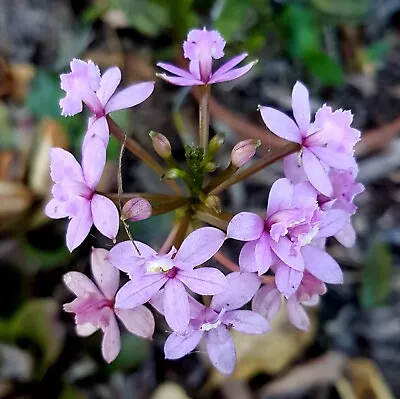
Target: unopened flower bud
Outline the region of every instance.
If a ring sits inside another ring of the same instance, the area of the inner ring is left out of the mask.
[[[211,195],[206,198],[204,203],[206,207],[207,207],[213,210],[218,213],[220,213],[222,209],[221,201],[220,200],[218,196],[214,195]]]
[[[219,149],[223,144],[224,142],[224,137],[221,135],[215,135],[210,141],[209,143],[208,152],[213,156]]]
[[[173,179],[184,178],[186,174],[187,173],[183,170],[176,168],[170,168],[172,169],[168,169],[161,177],[161,179]]]
[[[215,162],[209,162],[205,165],[204,170],[209,173],[211,172],[214,172],[219,166],[219,164]]]
[[[156,152],[161,158],[166,159],[170,158],[172,154],[171,153],[171,146],[169,141],[165,136],[160,133],[159,133],[152,131],[149,134],[149,135],[152,141],[153,147]]]
[[[244,165],[254,157],[256,150],[261,144],[261,140],[251,139],[247,139],[236,144],[233,148],[231,154],[231,160],[233,165],[239,168]]]
[[[150,217],[152,213],[152,209],[151,205],[149,201],[141,197],[137,197],[129,200],[125,203],[122,209],[121,214],[121,219],[124,220],[134,221],[138,221],[146,219]]]

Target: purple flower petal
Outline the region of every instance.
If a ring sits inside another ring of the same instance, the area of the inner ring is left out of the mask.
[[[239,255],[239,264],[241,272],[258,272],[258,266],[256,261],[255,252],[258,240],[254,240],[256,241],[252,241],[248,242],[243,246]]]
[[[293,192],[293,186],[289,179],[285,178],[281,178],[274,182],[269,193],[267,209],[267,218],[279,211],[282,210],[290,209],[292,204]]]
[[[357,170],[358,168],[355,158],[351,155],[339,152],[333,149],[328,148],[324,147],[308,147],[318,159],[327,165],[333,168],[341,170],[350,170],[352,169]]]
[[[45,214],[49,217],[53,219],[59,219],[64,218],[69,216],[68,207],[68,203],[64,201],[54,198],[49,201],[49,202],[46,206],[45,210]]]
[[[86,141],[86,144],[83,150],[82,159],[82,167],[86,183],[91,190],[95,190],[99,182],[103,172],[106,161],[106,149],[103,142],[95,136],[93,136]]]
[[[348,213],[342,210],[338,209],[332,209],[321,213],[320,218],[320,222],[318,234],[315,238],[319,239],[320,238],[325,238],[330,237],[336,234],[348,224],[350,217]]]
[[[230,326],[234,329],[240,332],[247,334],[264,334],[270,329],[267,321],[264,317],[257,313],[249,310],[234,310],[226,313],[222,318],[223,323]]]
[[[332,193],[332,186],[327,173],[316,156],[309,150],[303,146],[302,153],[302,160],[305,174],[312,185],[320,192],[325,196],[330,197]]]
[[[293,88],[292,95],[292,102],[293,114],[303,136],[304,138],[308,131],[311,116],[309,100],[309,94],[307,89],[301,82],[296,82]]]
[[[260,286],[261,282],[260,278],[256,274],[250,273],[233,272],[227,275],[226,278],[228,285],[226,289],[219,294],[213,296],[210,307],[219,312],[223,307],[227,310],[234,310],[241,307],[250,301]]]
[[[294,294],[300,285],[303,276],[303,272],[294,269],[290,267],[283,263],[280,263],[277,267],[275,273],[275,282],[276,286],[281,293],[287,298]]]
[[[166,321],[173,330],[180,334],[184,334],[189,324],[190,318],[190,310],[189,306],[188,295],[183,284],[176,278],[169,279],[165,285],[164,292],[163,303]]]
[[[292,252],[292,242],[286,237],[281,237],[278,242],[270,240],[270,244],[273,251],[278,257],[283,262],[293,268],[299,271],[304,271],[304,261],[302,256],[298,253]]]
[[[226,289],[227,283],[225,276],[222,272],[217,269],[209,267],[203,267],[203,268],[192,270],[180,270],[176,277],[192,291],[200,295],[214,295],[219,293]]]
[[[156,251],[147,245],[139,241],[135,241],[136,246],[140,252],[140,256],[133,245],[132,241],[125,241],[117,244],[109,251],[108,255],[108,259],[114,266],[127,273],[130,273],[136,268],[143,265],[146,259],[156,255]]]
[[[298,127],[293,120],[283,113],[273,108],[267,107],[260,107],[260,112],[263,120],[268,129],[276,135],[286,140],[298,143],[301,143],[302,137]]]
[[[264,316],[269,322],[275,317],[278,312],[281,305],[281,294],[274,283],[272,284],[267,284],[260,288],[255,295],[252,302],[252,310],[257,312]]]
[[[181,245],[175,257],[177,261],[185,263],[186,265],[194,267],[202,264],[208,260],[220,249],[224,242],[225,238],[225,233],[218,229],[211,227],[204,227],[196,230],[187,236]]]
[[[156,294],[159,290],[169,279],[164,274],[158,273],[156,274],[144,275],[140,277],[136,276],[135,282],[130,281],[127,283],[117,292],[115,306],[121,309],[131,309],[141,305],[149,301],[152,296]]]
[[[109,299],[113,299],[119,287],[119,270],[114,267],[107,259],[108,251],[104,249],[100,248],[92,248],[91,260],[91,264],[93,276],[98,286],[101,290],[105,297]]]
[[[117,67],[112,67],[105,72],[102,77],[100,82],[100,86],[96,93],[104,108],[108,101],[114,93],[120,83],[121,79],[121,70]]]
[[[265,232],[257,241],[255,249],[255,257],[257,265],[258,274],[261,275],[265,273],[270,267],[272,262],[272,256],[270,244],[270,239]]]
[[[229,71],[245,59],[248,55],[247,53],[244,53],[234,57],[226,62],[215,71],[212,75],[212,80],[218,78],[222,75]]]
[[[82,145],[82,149],[84,150],[88,142],[91,142],[91,137],[95,137],[100,140],[103,144],[106,149],[109,142],[109,129],[106,117],[102,116],[104,117],[96,118],[97,117],[90,118],[89,123],[88,129],[85,135],[84,140]]]
[[[95,194],[91,201],[91,210],[94,224],[99,231],[105,236],[113,240],[115,239],[119,229],[119,214],[117,209],[114,203],[110,199],[105,197],[101,195]]]
[[[115,313],[125,326],[129,332],[138,336],[146,338],[150,340],[154,332],[155,324],[154,317],[149,309],[148,309],[144,305],[131,309],[122,309],[116,308]]]
[[[264,230],[264,220],[259,216],[253,213],[247,212],[241,212],[234,216],[231,220],[227,228],[227,238],[232,238],[237,240],[246,241],[250,241],[257,240],[262,234]]]
[[[350,222],[334,235],[338,242],[347,248],[351,247],[355,244],[356,240],[356,234],[351,222]]]
[[[234,343],[231,335],[228,331],[224,325],[220,325],[220,326],[207,332],[206,337],[206,346],[209,357],[212,364],[221,372],[225,374],[231,374],[234,370],[236,363],[236,353]]]
[[[295,153],[285,157],[283,160],[284,172],[285,176],[294,184],[309,180],[305,174],[302,162],[299,158],[299,153]]]
[[[51,177],[54,182],[57,183],[63,182],[65,180],[72,180],[77,181],[83,183],[85,182],[83,175],[82,169],[80,165],[72,154],[66,151],[61,148],[52,148],[50,151],[51,164],[50,165],[51,173]]]
[[[166,359],[177,359],[182,357],[194,350],[200,341],[204,333],[204,332],[199,330],[195,330],[185,335],[180,335],[176,333],[171,333],[165,342],[164,351]]]
[[[233,69],[227,72],[219,74],[216,78],[213,74],[211,78],[208,82],[208,84],[212,84],[230,81],[237,79],[241,77],[247,73],[257,62],[258,61],[254,61],[242,67]]]
[[[68,289],[74,293],[78,297],[86,297],[90,294],[102,295],[94,283],[85,275],[82,273],[73,271],[67,273],[63,276],[63,280]]]
[[[293,297],[288,299],[286,306],[287,313],[289,321],[296,327],[301,330],[307,331],[309,327],[310,323],[308,316],[306,312],[299,302]]]
[[[106,106],[105,111],[107,114],[114,111],[130,108],[139,104],[145,101],[152,93],[154,89],[155,82],[142,82],[144,83],[135,84],[128,87],[120,91],[111,97]]]
[[[77,324],[76,327],[76,334],[82,337],[87,337],[91,335],[99,329],[98,327],[89,323],[86,323],[82,324]]]
[[[308,245],[301,248],[302,253],[305,261],[306,270],[318,279],[327,283],[338,284],[343,283],[343,275],[342,271],[340,267],[337,263],[329,254],[322,250],[312,245]]]
[[[189,79],[193,79],[194,78],[192,74],[189,72],[185,70],[170,64],[161,62],[156,64],[158,65],[157,66],[167,71],[168,72],[173,73],[173,74],[183,78]]]
[[[76,248],[82,243],[89,233],[93,222],[91,213],[90,202],[82,197],[78,197],[76,201],[78,205],[78,211],[72,218],[69,223],[67,230],[66,240],[67,246],[70,252],[71,252]]]
[[[112,317],[110,317],[108,326],[103,330],[104,334],[102,342],[102,353],[105,360],[110,363],[118,356],[121,347],[119,326],[113,314]]]
[[[163,80],[169,83],[179,86],[189,86],[204,85],[204,82],[200,80],[195,79],[195,77],[190,78],[192,79],[186,78],[176,77],[165,75],[167,74],[157,74],[158,77]]]

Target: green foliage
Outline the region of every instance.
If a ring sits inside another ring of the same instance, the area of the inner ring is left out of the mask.
[[[302,61],[310,73],[326,84],[334,86],[341,86],[344,82],[344,74],[341,65],[323,51],[322,40],[322,26],[314,9],[297,4],[286,7],[281,16],[280,22],[286,38],[288,52],[294,58]]]
[[[370,247],[367,253],[366,261],[362,269],[362,283],[360,295],[360,299],[362,307],[369,309],[384,304],[390,292],[392,273],[391,269],[392,263],[391,251],[387,243],[380,241],[375,241]]]
[[[341,86],[344,82],[344,74],[341,65],[334,60],[325,53],[321,51],[315,50],[317,51],[310,51],[304,54],[303,59],[310,72],[317,77],[326,84],[334,87]]]
[[[130,370],[136,367],[142,363],[149,355],[150,349],[150,342],[146,340],[131,334],[126,333],[121,335],[121,349],[120,353],[114,362],[108,366],[110,370]]]
[[[109,7],[119,9],[123,11],[130,25],[141,33],[148,36],[153,37],[158,35],[170,25],[168,10],[153,0],[109,0]]]
[[[57,316],[59,308],[58,304],[55,300],[43,298],[44,299],[33,299],[26,302],[10,320],[0,320],[0,339],[9,342],[16,342],[22,339],[27,340],[33,344],[40,348],[40,359],[38,363],[37,374],[38,378],[56,361],[61,352],[64,342],[64,332],[61,325],[57,320]]]
[[[376,41],[371,44],[370,45],[367,49],[365,54],[367,60],[373,63],[376,63],[382,61],[386,56],[387,55],[390,48],[390,44],[388,40],[386,39],[381,39],[383,40]]]
[[[311,0],[312,5],[318,10],[336,19],[345,19],[354,21],[356,19],[360,19],[366,16],[370,8],[371,2],[370,0],[334,0],[336,1],[328,0]]]
[[[242,50],[253,52],[259,50],[264,46],[266,38],[265,32],[268,27],[272,27],[272,23],[271,11],[266,1],[262,0],[230,0],[224,2],[223,7],[219,15],[214,24],[214,28],[220,32],[227,42],[240,41]]]
[[[32,114],[39,119],[46,117],[50,117],[56,119],[60,117],[59,99],[63,97],[63,92],[60,88],[59,81],[59,76],[39,69],[32,83],[31,89],[28,96],[26,105]]]
[[[82,114],[77,115],[73,117],[63,117],[60,112],[59,101],[65,94],[60,87],[59,75],[51,72],[39,69],[37,72],[30,89],[27,100],[26,105],[30,112],[39,120],[46,117],[54,119],[62,124],[69,136],[73,149],[79,149],[84,134],[86,130],[86,122]]]

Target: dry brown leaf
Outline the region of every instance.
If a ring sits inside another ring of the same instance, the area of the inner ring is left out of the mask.
[[[165,382],[160,385],[156,390],[151,397],[151,399],[190,399],[190,397],[188,396],[183,388],[177,384],[172,382]]]
[[[24,214],[30,207],[34,200],[33,193],[26,187],[23,184],[6,181],[0,181],[0,231],[15,227]]]
[[[57,121],[50,119],[44,119],[39,126],[39,135],[35,153],[32,162],[29,175],[29,185],[35,194],[45,197],[49,195],[52,183],[50,177],[50,149],[53,147],[60,147],[66,149],[68,148],[68,138],[66,133],[62,126]]]
[[[345,367],[347,359],[345,355],[337,352],[329,352],[320,357],[299,365],[295,367],[282,377],[274,380],[263,387],[261,391],[261,397],[266,398],[270,396],[277,395],[284,397],[288,396],[293,393],[307,392],[314,387],[328,385],[334,385],[338,380],[342,374]]]
[[[271,324],[271,331],[263,335],[247,335],[232,331],[232,334],[235,342],[237,355],[237,365],[232,377],[238,379],[248,379],[259,373],[263,373],[274,375],[280,372],[293,361],[301,355],[314,339],[316,328],[316,319],[315,314],[309,309],[310,323],[310,328],[306,333],[295,328],[287,319],[286,311],[282,308]],[[214,370],[210,378],[211,385],[219,384],[228,377]]]
[[[11,64],[10,68],[12,80],[12,90],[10,94],[13,99],[18,101],[22,101],[26,98],[29,88],[31,82],[35,75],[36,71],[34,67],[30,64],[24,64]]]
[[[378,368],[371,360],[364,358],[356,358],[348,360],[346,371],[347,380],[352,388],[350,392],[349,385],[343,381],[338,381],[336,387],[342,399],[351,399],[355,398],[360,399],[394,399],[394,397],[382,376]]]
[[[17,155],[14,151],[6,150],[0,152],[0,180],[12,180],[15,178],[14,163]]]

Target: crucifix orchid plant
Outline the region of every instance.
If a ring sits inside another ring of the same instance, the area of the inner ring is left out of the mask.
[[[76,296],[75,301],[64,305],[64,309],[75,314],[77,334],[86,336],[100,329],[104,334],[102,352],[106,362],[114,361],[120,350],[119,319],[129,332],[147,338],[152,338],[155,323],[151,308],[163,315],[172,332],[165,343],[165,356],[170,359],[180,358],[193,351],[203,338],[211,363],[223,373],[232,373],[236,363],[235,347],[230,333],[231,329],[247,334],[264,334],[281,306],[285,306],[289,321],[300,330],[308,329],[309,320],[304,307],[315,306],[326,291],[326,284],[340,284],[344,280],[340,266],[325,250],[326,239],[333,237],[348,248],[356,241],[351,219],[357,209],[353,202],[356,195],[363,191],[363,186],[356,182],[357,164],[354,155],[354,146],[360,138],[360,132],[351,127],[352,115],[349,111],[335,110],[324,104],[312,120],[308,89],[300,81],[294,85],[292,95],[293,119],[276,109],[259,106],[261,116],[268,130],[288,141],[285,145],[253,161],[259,141],[250,139],[237,143],[232,150],[230,164],[219,171],[214,157],[224,142],[220,134],[209,139],[209,106],[211,85],[240,78],[254,66],[255,61],[238,67],[248,54],[241,54],[213,69],[214,60],[223,59],[225,42],[217,31],[194,29],[183,44],[184,55],[189,61],[189,70],[165,63],[157,64],[166,72],[157,75],[165,81],[180,86],[195,86],[199,93],[199,143],[185,147],[186,166],[180,165],[173,154],[169,140],[161,133],[150,133],[154,150],[161,159],[162,164],[132,138],[127,136],[111,117],[113,111],[132,107],[146,100],[153,92],[155,82],[144,82],[116,91],[121,79],[121,71],[115,66],[102,74],[93,62],[74,59],[71,63],[71,72],[61,75],[61,87],[67,94],[60,102],[63,116],[71,116],[81,112],[85,104],[91,114],[82,147],[81,165],[70,152],[58,148],[51,149],[51,176],[54,183],[51,200],[45,209],[50,218],[69,218],[66,241],[69,250],[73,251],[84,241],[93,226],[115,244],[110,250],[93,248],[91,263],[94,282],[82,273],[68,272],[63,281]],[[121,143],[121,161],[124,148],[131,152],[156,172],[169,186],[174,194],[122,193],[121,173],[119,171],[119,193],[98,193],[97,187],[103,172],[110,133]],[[219,193],[282,158],[285,176],[274,183],[270,189],[265,215],[245,211],[232,215],[222,209]],[[161,248],[155,249],[131,237],[126,221],[135,221],[177,210],[175,224]],[[237,262],[226,258],[221,251],[226,239],[244,242]],[[125,228],[128,240],[116,243],[120,225]],[[213,257],[228,269],[225,274],[213,265]],[[129,281],[120,288],[120,270],[128,276]]]

